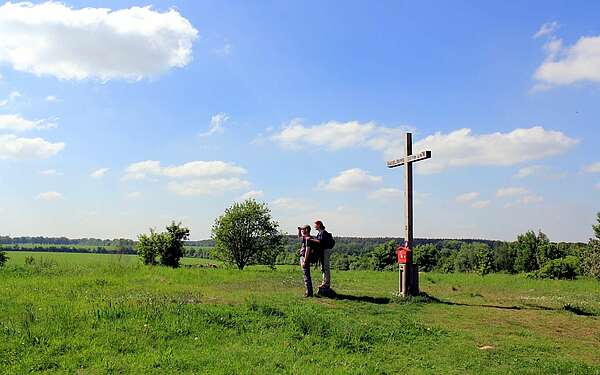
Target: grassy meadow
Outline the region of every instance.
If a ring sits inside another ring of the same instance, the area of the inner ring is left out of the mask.
[[[141,266],[136,257],[125,255],[8,252],[10,260],[0,271],[0,374],[19,374],[31,372],[82,374],[128,373],[221,373],[225,374],[286,373],[393,374],[400,373],[517,373],[522,374],[557,373],[600,374],[600,282],[589,279],[569,281],[527,279],[523,276],[421,273],[421,288],[428,296],[405,300],[396,298],[397,273],[366,271],[332,271],[332,285],[338,294],[336,298],[302,298],[303,284],[299,267],[282,266],[273,271],[263,267],[252,267],[241,271],[213,265],[211,261],[185,258],[181,269]],[[35,259],[26,265],[26,255]]]

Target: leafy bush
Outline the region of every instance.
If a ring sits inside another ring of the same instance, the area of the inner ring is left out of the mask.
[[[431,244],[424,245],[419,245],[415,246],[414,251],[414,262],[419,265],[420,270],[428,272],[433,270],[437,266],[438,258],[438,251],[435,245]]]
[[[566,279],[575,279],[579,272],[579,259],[574,256],[566,256],[568,257],[557,259],[551,260],[544,264],[538,271],[534,273],[535,276],[541,278]]]
[[[157,257],[160,257],[160,264],[175,268],[179,267],[179,263],[180,259],[183,255],[183,241],[189,237],[189,229],[181,226],[181,223],[177,224],[173,222],[166,228],[166,232],[158,233],[154,229],[150,229],[150,234],[140,234],[136,246],[136,250],[143,263],[147,265],[154,265],[158,264]]]
[[[234,204],[225,210],[224,214],[215,220],[212,230],[212,237],[215,241],[215,253],[219,259],[231,264],[235,264],[240,270],[249,264],[264,264],[274,267],[278,254],[283,251],[283,237],[279,232],[278,223],[272,220],[270,210],[265,203],[259,203],[253,199],[248,199],[243,202]]]
[[[4,265],[7,261],[9,259],[5,252],[0,252],[0,267],[4,266]]]
[[[376,246],[371,252],[369,256],[370,258],[370,265],[369,269],[381,271],[385,269],[388,266],[396,263],[395,242],[393,241],[388,241],[387,243]]]

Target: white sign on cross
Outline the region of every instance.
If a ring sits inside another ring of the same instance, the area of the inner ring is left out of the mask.
[[[401,166],[405,166],[405,189],[404,193],[405,201],[405,224],[404,239],[409,249],[413,250],[413,176],[412,163],[431,158],[431,151],[423,151],[417,154],[412,154],[412,133],[405,133],[405,150],[404,157],[398,159],[387,161],[388,168],[392,168]],[[418,293],[418,271],[412,263],[412,259],[410,257],[404,266],[400,266],[399,288],[400,294],[404,296]]]

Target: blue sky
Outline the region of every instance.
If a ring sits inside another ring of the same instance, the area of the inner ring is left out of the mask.
[[[412,130],[416,151],[432,149],[433,158],[419,163],[415,176],[415,237],[512,239],[528,229],[545,231],[553,241],[588,241],[600,198],[600,143],[597,120],[600,116],[600,28],[597,18],[600,4],[564,2],[515,3],[437,2],[247,2],[159,1],[152,4],[126,1],[72,1],[64,3],[3,3],[0,10],[0,234],[127,238],[177,219],[191,228],[193,239],[209,238],[212,222],[231,203],[249,195],[268,203],[285,232],[320,218],[335,235],[372,236],[401,236],[403,226],[402,169],[387,170],[385,160],[401,156],[403,131]]]

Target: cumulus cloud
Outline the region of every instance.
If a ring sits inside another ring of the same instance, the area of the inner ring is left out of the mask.
[[[480,201],[476,201],[471,204],[472,207],[477,209],[481,209],[489,207],[491,202],[490,200],[478,200]]]
[[[476,166],[508,166],[532,160],[538,160],[563,153],[575,146],[579,141],[571,138],[558,131],[548,131],[541,127],[534,127],[527,129],[516,129],[508,133],[497,133],[477,135],[473,134],[471,129],[461,129],[445,134],[438,132],[415,143],[413,147],[414,151],[427,150],[432,150],[432,159],[417,164],[417,172],[424,174],[436,173],[453,167]],[[401,149],[393,151],[390,155],[401,155]]]
[[[292,149],[300,149],[309,146],[319,146],[333,151],[351,147],[367,147],[378,150],[386,148],[397,139],[401,139],[403,133],[409,129],[408,127],[392,128],[379,126],[372,122],[362,123],[356,121],[342,122],[332,121],[316,125],[308,126],[304,125],[300,119],[295,119],[288,124],[283,126],[279,132],[269,138],[285,148]]]
[[[532,165],[526,167],[520,168],[517,173],[513,177],[515,178],[540,177],[551,180],[558,180],[567,176],[566,172],[558,171],[548,166],[538,165]]]
[[[229,120],[229,116],[225,113],[220,113],[213,115],[211,118],[209,130],[207,132],[199,134],[199,136],[203,137],[211,135],[215,133],[218,133],[223,132],[224,128],[224,124]]]
[[[5,100],[0,100],[0,107],[1,107],[5,106],[19,98],[23,96],[17,91],[12,91]]]
[[[47,97],[46,95],[45,101],[51,102],[55,102],[59,99],[56,96],[52,95],[48,95]]]
[[[571,138],[559,131],[546,130],[541,126],[524,129],[519,128],[507,133],[473,134],[471,129],[465,128],[453,131],[447,134],[439,132],[421,139],[413,145],[413,151],[431,150],[434,158],[417,164],[417,172],[424,174],[436,173],[454,167],[475,166],[509,166],[528,161],[539,160],[564,153],[580,141]],[[288,149],[301,149],[308,146],[325,148],[332,151],[350,148],[363,147],[382,152],[387,159],[398,158],[404,154],[404,132],[411,130],[406,127],[400,128],[389,128],[378,126],[374,123],[361,123],[354,121],[343,123],[332,121],[320,125],[306,126],[299,120],[295,120],[270,137],[271,140]]]
[[[94,171],[90,174],[90,177],[97,179],[104,177],[105,175],[109,170],[108,168],[101,168]]]
[[[467,193],[461,194],[456,197],[455,200],[458,202],[464,203],[465,202],[470,202],[478,198],[480,194],[479,192],[469,192]]]
[[[367,196],[369,199],[387,201],[387,200],[398,199],[403,196],[403,191],[397,188],[383,188],[370,192]]]
[[[252,190],[245,193],[240,196],[239,200],[244,201],[244,200],[252,198],[255,199],[262,197],[264,194],[265,193],[261,190]]]
[[[63,197],[61,193],[54,191],[47,191],[49,192],[44,192],[39,194],[34,197],[35,200],[42,200],[49,201],[62,199]]]
[[[239,175],[247,173],[245,169],[232,163],[220,161],[194,161],[179,165],[162,167],[159,161],[147,160],[129,165],[126,170],[126,174],[124,178],[128,180],[135,179],[142,179],[148,176],[160,176],[174,178],[203,177],[207,177]]]
[[[0,135],[0,159],[45,159],[57,154],[64,149],[65,145],[64,143],[52,143],[40,138],[21,138],[11,134],[7,135]]]
[[[519,200],[519,202],[525,204],[529,204],[540,203],[544,201],[543,197],[535,194],[528,194],[524,196]]]
[[[34,130],[42,130],[46,129],[55,128],[57,125],[53,122],[46,120],[29,120],[24,118],[19,114],[7,114],[5,115],[0,115],[0,130],[7,130],[19,132]]]
[[[149,7],[134,7],[117,10],[91,7],[76,9],[59,2],[49,1],[38,4],[28,2],[6,3],[0,7],[0,61],[9,64],[16,70],[40,75],[50,75],[62,79],[76,79],[96,78],[101,80],[122,79],[134,80],[158,75],[172,68],[186,66],[192,58],[192,42],[197,38],[197,30],[175,8],[163,13]]]
[[[47,169],[39,172],[41,174],[47,176],[58,176],[63,174],[54,169]]]
[[[582,169],[582,172],[585,173],[600,173],[600,162],[597,162],[592,164],[584,166]]]
[[[556,30],[559,26],[558,22],[556,21],[552,21],[554,22],[545,23],[541,26],[539,30],[533,35],[533,38],[538,38],[547,35],[552,35]]]
[[[311,212],[315,211],[318,207],[314,202],[307,200],[303,198],[298,198],[283,197],[276,199],[271,202],[272,207],[277,210],[288,211],[292,211],[296,213],[300,213]]]
[[[526,189],[521,187],[505,187],[497,190],[496,195],[498,197],[506,197],[522,195],[528,194],[530,192]]]
[[[379,185],[382,181],[382,177],[378,176],[373,176],[362,170],[357,168],[353,168],[340,172],[340,174],[332,178],[327,182],[321,181],[318,188],[331,192],[336,192],[353,191],[369,189]]]
[[[600,82],[600,36],[584,36],[577,40],[573,46],[563,46],[562,39],[553,39],[544,45],[544,49],[546,53],[546,57],[544,61],[535,71],[534,76],[538,83],[533,90],[548,88],[559,85],[568,85],[580,82]]]
[[[239,190],[248,188],[251,184],[247,181],[234,177],[232,178],[212,179],[184,181],[172,181],[167,186],[168,190],[178,195],[185,196],[208,195],[218,195],[225,192]]]

